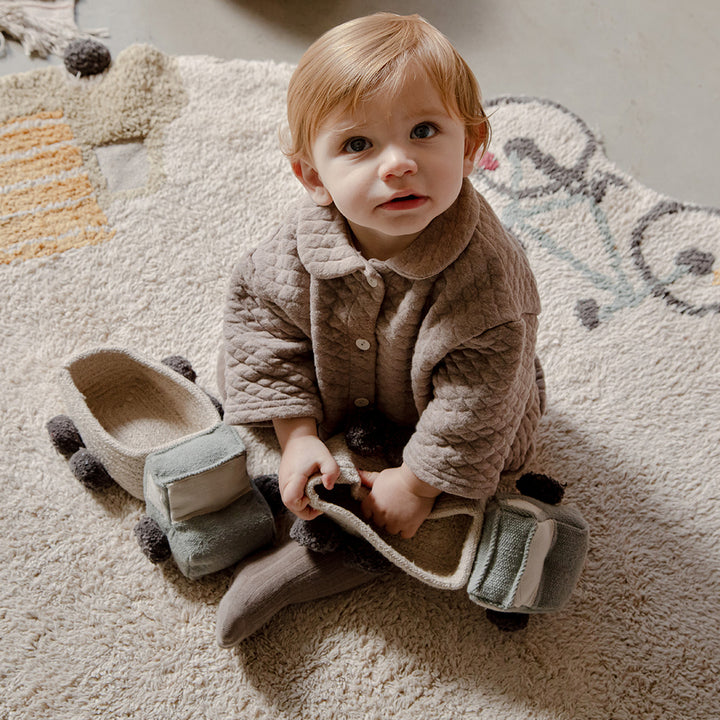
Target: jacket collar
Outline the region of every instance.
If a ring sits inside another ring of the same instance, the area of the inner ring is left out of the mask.
[[[411,245],[398,255],[386,261],[385,266],[406,278],[414,280],[430,278],[445,270],[466,248],[478,223],[480,206],[476,191],[466,177],[456,201],[448,210],[433,220]],[[308,198],[299,208],[297,232],[297,245],[299,258],[310,274],[319,279],[330,279],[347,275],[366,269],[368,262],[353,245],[349,229],[345,220],[333,205],[326,207],[315,206]]]

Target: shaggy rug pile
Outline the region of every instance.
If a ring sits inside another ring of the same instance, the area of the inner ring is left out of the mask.
[[[538,350],[547,374],[549,403],[533,468],[567,482],[566,499],[580,508],[591,527],[591,546],[584,573],[567,609],[555,615],[532,618],[527,630],[502,634],[463,594],[435,590],[403,576],[383,579],[356,591],[283,611],[263,630],[231,652],[215,646],[214,617],[232,570],[190,582],[171,563],[155,567],[141,554],[132,532],[144,506],[116,486],[100,494],[84,490],[49,443],[44,422],[63,410],[55,373],[68,356],[99,346],[127,347],[158,359],[178,352],[193,361],[200,385],[213,392],[223,299],[231,268],[243,251],[268,236],[284,206],[301,192],[277,146],[289,65],[170,56],[137,45],[123,52],[103,76],[78,81],[56,67],[0,79],[0,420],[2,542],[0,552],[0,718],[189,718],[408,718],[535,720],[718,718],[720,714],[720,306],[720,212],[678,203],[642,186],[606,159],[597,136],[573,112],[546,100],[506,97],[488,102],[494,134],[491,150],[471,177],[525,246],[540,287],[543,304]],[[248,462],[257,469],[276,457],[268,437],[259,432]]]

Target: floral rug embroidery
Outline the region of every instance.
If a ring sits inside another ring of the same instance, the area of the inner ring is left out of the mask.
[[[593,330],[620,310],[634,307],[650,298],[660,299],[677,311],[694,316],[720,312],[720,291],[718,287],[720,250],[720,210],[713,208],[701,208],[659,198],[648,206],[639,185],[610,166],[596,137],[580,118],[556,103],[530,98],[503,97],[488,103],[502,145],[481,160],[474,178],[480,190],[488,196],[509,228],[517,235],[530,254],[544,252],[566,267],[581,281],[586,293],[575,298],[574,311],[582,325]],[[513,120],[509,136],[505,128],[506,118]],[[544,120],[545,132],[536,132]],[[618,206],[629,211],[619,216]]]

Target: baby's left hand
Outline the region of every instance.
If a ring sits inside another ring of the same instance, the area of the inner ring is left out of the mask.
[[[422,481],[403,463],[400,467],[387,469],[380,472],[358,471],[364,486],[370,488],[370,492],[362,503],[362,510],[367,519],[372,519],[378,527],[383,527],[391,534],[399,534],[404,538],[412,538],[432,510],[435,498],[442,492]]]

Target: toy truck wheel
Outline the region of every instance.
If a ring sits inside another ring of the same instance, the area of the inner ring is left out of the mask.
[[[52,443],[56,450],[67,459],[68,459],[81,448],[84,447],[84,443],[73,421],[66,415],[57,415],[49,420],[46,424],[46,428]]]
[[[113,484],[113,480],[99,459],[84,447],[82,447],[70,457],[69,464],[71,470],[77,479],[86,487],[92,491],[99,491],[105,489]]]
[[[191,382],[195,383],[197,376],[189,360],[179,355],[173,355],[163,358],[161,361],[163,364],[179,373]],[[224,415],[224,409],[221,402],[210,393],[205,390],[204,391],[215,407],[220,418],[223,419]]]
[[[520,493],[551,505],[557,505],[562,501],[565,490],[565,486],[555,479],[546,475],[537,473],[526,473],[516,481],[516,487]]]
[[[486,609],[486,618],[499,629],[504,632],[513,632],[524,629],[528,624],[530,615],[521,613],[503,612],[495,611],[490,609]]]
[[[179,373],[191,382],[195,382],[197,376],[189,360],[179,355],[173,355],[163,358],[161,361],[163,364]]]
[[[154,520],[148,516],[144,516],[136,525],[134,531],[140,547],[142,551],[151,562],[155,564],[165,561],[171,556],[171,551],[169,543],[159,524]]]

